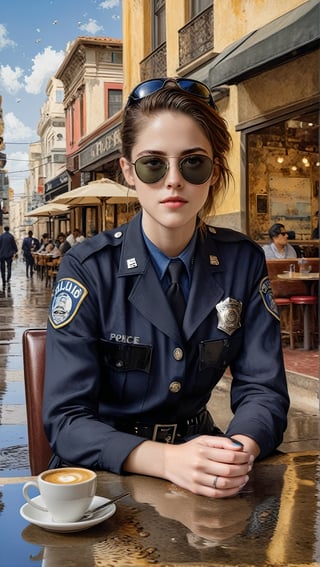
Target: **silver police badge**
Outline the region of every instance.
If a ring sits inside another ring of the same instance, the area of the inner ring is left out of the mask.
[[[232,335],[237,329],[241,327],[240,319],[242,310],[242,302],[238,300],[229,297],[224,300],[220,302],[216,305],[218,320],[218,329],[219,329],[225,332],[229,335]]]

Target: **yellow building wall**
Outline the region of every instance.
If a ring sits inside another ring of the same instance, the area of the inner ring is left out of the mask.
[[[236,40],[257,29],[265,25],[278,17],[304,3],[306,0],[214,0],[214,45],[215,51],[220,52],[227,46]],[[166,3],[170,6],[171,2]]]
[[[219,53],[227,46],[254,30],[259,28],[285,13],[304,3],[306,0],[214,0],[214,52]],[[140,80],[140,62],[152,52],[152,0],[123,0],[123,42],[124,86],[124,101],[132,89]],[[218,205],[216,211],[217,215],[222,215],[222,225],[227,216],[236,213],[245,216],[246,205],[244,191],[241,191],[240,165],[240,133],[234,129],[239,122],[239,86],[231,86],[229,96],[218,102],[219,111],[226,120],[233,140],[232,147],[229,157],[229,163],[235,182],[231,182],[227,193],[224,197],[223,202]],[[179,40],[178,31],[189,21],[189,0],[166,0],[166,28],[167,76],[176,76],[179,65]]]

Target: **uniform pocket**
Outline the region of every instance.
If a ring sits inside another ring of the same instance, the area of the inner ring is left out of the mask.
[[[199,363],[200,371],[204,371],[208,368],[213,368],[224,371],[229,365],[237,354],[241,344],[241,335],[234,337],[231,339],[214,340],[201,342],[199,346],[200,351],[199,358]]]
[[[100,343],[102,347],[102,353],[105,365],[116,371],[121,372],[137,371],[150,372],[152,356],[152,346],[148,345],[135,345],[111,342],[101,339]]]

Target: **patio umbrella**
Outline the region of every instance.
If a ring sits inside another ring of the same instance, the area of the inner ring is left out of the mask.
[[[71,207],[80,206],[102,206],[102,227],[105,231],[105,220],[106,204],[110,204],[114,205],[121,204],[127,204],[138,200],[135,191],[108,178],[103,178],[92,182],[57,196],[53,201],[53,203],[65,204]]]
[[[62,204],[54,203],[51,201],[30,211],[23,216],[30,217],[49,217],[64,214],[70,211],[69,207]]]

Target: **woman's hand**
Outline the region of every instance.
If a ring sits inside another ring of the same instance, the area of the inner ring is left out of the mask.
[[[195,494],[217,498],[224,498],[236,495],[249,479],[248,473],[251,471],[255,455],[245,451],[242,444],[227,437],[211,436],[200,436],[185,443],[177,445],[158,443],[151,441],[145,441],[133,450],[124,464],[124,471],[153,476],[168,480],[181,487],[190,491]]]
[[[200,436],[184,444],[166,446],[165,471],[165,478],[194,493],[210,497],[223,498],[236,495],[249,480],[248,474],[252,468],[254,456],[244,450],[240,443],[229,438],[216,436]]]

